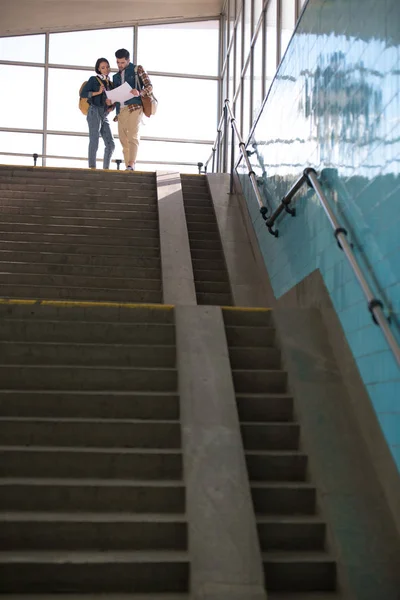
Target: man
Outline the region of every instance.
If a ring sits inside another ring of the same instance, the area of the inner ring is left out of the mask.
[[[135,65],[130,62],[130,53],[125,49],[118,49],[115,54],[119,71],[113,77],[114,87],[118,87],[126,81],[132,88],[131,92],[132,98],[124,102],[122,106],[118,102],[116,105],[119,138],[123,148],[124,159],[127,171],[134,171],[139,144],[140,137],[139,132],[143,111],[141,96],[147,96],[151,94],[153,89],[148,75],[140,65],[137,66],[137,77],[135,71]],[[107,104],[111,106],[111,100],[106,100]]]

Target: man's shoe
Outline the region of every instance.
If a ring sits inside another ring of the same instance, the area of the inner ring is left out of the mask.
[[[134,167],[130,166],[129,166],[124,170],[129,171],[134,171]]]

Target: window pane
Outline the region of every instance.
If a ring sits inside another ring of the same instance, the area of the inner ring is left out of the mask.
[[[47,126],[49,130],[81,132],[88,132],[86,116],[82,114],[78,107],[79,103],[79,90],[83,82],[87,81],[94,72],[79,70],[58,69],[52,68],[49,71],[48,119]],[[111,121],[116,112],[111,113],[110,125],[114,133],[116,130],[116,125]]]
[[[0,152],[0,165],[13,165],[34,166],[34,162],[32,157],[14,156],[2,155]],[[42,166],[41,159],[40,157],[37,162],[37,166]]]
[[[87,161],[89,138],[88,136],[71,136],[48,134],[47,139],[47,155],[60,156],[79,158],[83,158]],[[102,138],[99,138],[99,146],[96,159],[102,162],[104,153],[104,144]],[[122,158],[122,152],[118,140],[115,140],[116,145],[116,149],[113,156],[114,159],[118,158]]]
[[[158,76],[152,76],[152,81],[155,95],[159,101],[159,107],[155,116],[144,120],[145,125],[141,129],[141,136],[165,137],[206,140],[214,140],[217,126],[217,94],[218,82],[214,81]]]
[[[233,50],[229,57],[229,74],[228,91],[228,95],[227,97],[230,101],[232,103],[234,95],[234,53]]]
[[[261,106],[263,100],[262,87],[262,65],[263,43],[262,28],[259,33],[254,46],[253,57],[253,119],[255,118]]]
[[[149,171],[151,172],[160,171],[177,172],[191,174],[198,174],[198,170],[197,166],[177,165],[154,164],[144,163],[140,163],[140,161],[137,161],[137,170],[142,171]]]
[[[51,158],[47,158],[46,162],[46,166],[49,167],[75,168],[82,168],[87,169],[88,167],[86,160],[65,159]],[[110,169],[116,169],[116,165],[112,163]],[[101,164],[99,163],[97,168],[101,168]]]
[[[0,131],[0,151],[5,152],[31,154],[35,153],[40,154],[42,153],[42,135],[40,134],[9,132]],[[33,163],[33,159],[30,159]]]
[[[212,145],[183,143],[175,142],[164,142],[145,140],[141,140],[139,148],[138,159],[145,162],[152,161],[166,161],[186,163],[191,163],[205,162],[211,152]]]
[[[267,21],[266,34],[266,75],[267,79],[273,78],[276,72],[277,64],[277,0],[270,0],[267,11],[266,17]]]
[[[251,94],[250,79],[250,63],[246,70],[243,81],[243,113],[242,136],[244,140],[246,140],[249,132],[250,126],[250,120],[251,116],[250,113],[251,109],[250,104],[251,99],[250,92]]]
[[[45,59],[45,35],[25,35],[27,36],[9,37],[0,38],[0,60],[7,61],[16,61],[25,62],[44,63]]]
[[[283,57],[289,42],[295,26],[295,0],[284,0],[282,3],[282,18],[281,41],[281,57]]]
[[[261,15],[263,6],[263,0],[253,0],[254,4],[253,13],[253,31],[255,31]]]
[[[34,93],[29,93],[29,102],[26,94],[15,94],[9,105],[6,104],[0,114],[0,127],[14,128],[42,129],[43,125],[44,68],[40,67],[31,67],[0,65],[0,78],[2,82],[7,82],[7,87],[12,90],[21,88],[21,81],[25,90],[34,90]]]
[[[229,35],[228,46],[234,30],[235,16],[236,15],[235,8],[235,0],[230,0],[229,5]]]
[[[126,48],[132,55],[133,49],[133,27],[121,28],[95,30],[60,33],[50,34],[49,58],[49,62],[53,64],[60,64],[82,66],[94,66],[97,59],[101,57],[105,57],[109,61],[112,68],[116,68],[115,51],[120,48]]]
[[[146,70],[206,75],[218,75],[219,33],[219,21],[214,21],[180,23],[165,25],[143,26],[138,29],[138,62],[143,65]]]
[[[244,21],[244,56],[246,60],[250,50],[251,34],[252,23],[251,20],[251,0],[245,0]]]
[[[236,38],[235,42],[236,54],[236,63],[235,67],[236,73],[235,82],[236,90],[240,83],[240,79],[242,67],[242,17],[240,17],[236,30]]]

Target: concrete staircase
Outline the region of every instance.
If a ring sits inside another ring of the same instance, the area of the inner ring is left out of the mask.
[[[197,303],[203,305],[224,305],[229,306],[233,304],[228,275],[225,263],[216,217],[205,175],[181,175],[182,189],[193,269]]]
[[[104,173],[100,171],[88,171],[57,169],[14,168],[0,166],[0,274],[1,296],[10,298],[59,299],[162,303],[158,216],[155,173]]]
[[[267,310],[224,309],[223,312],[244,448],[264,567],[268,599],[292,600],[306,600],[331,598],[336,589],[336,562],[325,548],[326,538],[326,527],[323,519],[318,513],[316,503],[316,488],[308,478],[307,457],[301,449],[300,440],[300,428],[293,415],[293,399],[287,392],[285,371],[281,370],[279,350],[276,345],[272,312]]]
[[[189,570],[177,384],[174,314],[168,307],[143,307],[93,306],[3,302],[0,306],[1,327],[0,406],[0,594],[9,594],[73,594],[118,593],[134,593],[133,598],[176,600],[186,598],[189,584]]]

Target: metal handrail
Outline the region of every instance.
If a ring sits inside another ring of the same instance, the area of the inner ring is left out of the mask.
[[[215,161],[219,167],[219,161],[221,141],[222,134],[226,135],[227,123],[229,119],[232,130],[231,153],[231,166],[230,193],[233,193],[234,150],[235,148],[235,135],[237,139],[240,151],[246,164],[248,173],[259,207],[260,213],[265,222],[267,219],[268,209],[264,203],[260,192],[258,188],[256,175],[252,168],[246,148],[236,123],[236,119],[231,108],[229,99],[224,100],[224,106],[220,120],[218,125],[217,134],[211,153],[204,166],[204,172],[207,173],[208,164],[212,161],[212,170],[214,173],[215,165]],[[201,165],[203,164],[199,163],[199,173]],[[222,128],[224,125],[224,131]]]
[[[266,226],[271,234],[277,238],[278,236],[278,230],[272,228],[278,217],[282,212],[286,212],[292,216],[296,215],[295,209],[289,206],[295,195],[306,182],[315,192],[325,212],[334,231],[334,235],[339,247],[344,253],[358,281],[367,300],[369,310],[375,324],[379,325],[394,356],[400,367],[400,348],[390,328],[390,318],[385,317],[383,302],[375,297],[365,277],[352,249],[352,244],[347,241],[347,230],[341,226],[330,206],[327,198],[322,188],[317,176],[317,172],[312,168],[307,168],[284,197],[282,198],[281,202],[270,217],[266,221]]]

